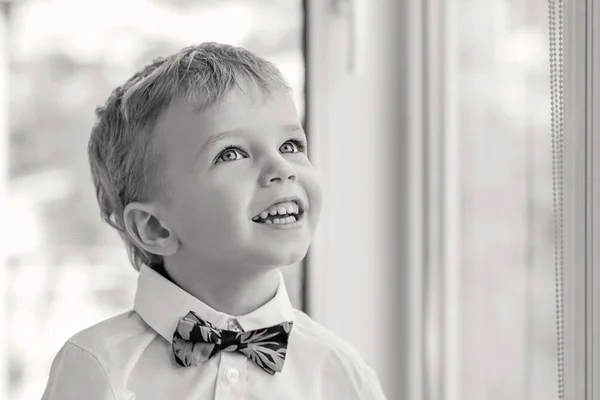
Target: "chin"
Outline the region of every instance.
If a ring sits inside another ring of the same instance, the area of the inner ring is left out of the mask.
[[[263,253],[260,257],[263,261],[258,265],[266,265],[278,268],[283,267],[289,266],[301,262],[307,254],[308,248],[300,248],[290,251],[284,251]]]

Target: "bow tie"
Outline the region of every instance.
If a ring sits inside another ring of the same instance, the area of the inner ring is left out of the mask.
[[[220,351],[233,352],[240,352],[266,372],[272,375],[276,372],[281,372],[285,360],[289,335],[294,322],[287,322],[261,329],[242,332],[238,332],[218,329],[209,322],[199,317],[191,311],[179,321],[172,342],[173,351],[177,364],[183,367],[195,366],[205,362]]]

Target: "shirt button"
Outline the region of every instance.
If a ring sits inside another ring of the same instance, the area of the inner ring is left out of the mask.
[[[239,379],[239,372],[237,369],[233,368],[229,368],[227,371],[226,376],[227,380],[231,383],[237,383]]]

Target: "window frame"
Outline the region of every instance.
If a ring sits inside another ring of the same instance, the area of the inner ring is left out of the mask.
[[[422,106],[423,125],[417,140],[421,140],[424,151],[421,157],[423,186],[422,235],[422,310],[423,318],[422,333],[424,340],[422,347],[422,399],[433,400],[445,399],[450,400],[460,399],[461,354],[460,349],[460,257],[461,209],[459,144],[460,140],[458,113],[458,53],[446,50],[458,47],[457,12],[459,5],[458,0],[423,0],[422,31],[424,40],[422,45],[423,71],[420,89],[424,95]]]
[[[600,292],[600,273],[593,274],[600,269],[600,205],[597,201],[600,197],[600,161],[600,126],[597,121],[600,110],[600,24],[593,21],[600,21],[600,3],[596,0],[578,0],[565,2],[564,9],[564,190],[564,229],[563,233],[564,249],[564,352],[565,356],[564,383],[564,398],[592,400],[600,398],[600,306],[593,307]]]
[[[449,170],[442,167],[453,166],[451,146],[439,133],[440,123],[446,123],[444,130],[456,129],[456,121],[447,120],[453,102],[452,71],[436,70],[437,51],[442,51],[450,41],[455,40],[452,15],[456,12],[457,2],[406,0],[403,4],[406,37],[400,38],[399,51],[407,60],[407,73],[403,83],[411,101],[401,105],[399,112],[408,118],[402,126],[407,136],[406,171],[400,171],[400,175],[409,173],[404,213],[407,217],[407,230],[412,233],[399,246],[407,249],[407,255],[397,261],[405,266],[407,275],[405,304],[400,304],[398,313],[407,316],[403,346],[407,348],[403,362],[409,369],[400,368],[399,380],[406,384],[405,392],[407,400],[457,398],[460,388],[452,387],[447,372],[457,373],[460,351],[456,344],[457,327],[447,324],[452,319],[443,303],[459,290],[459,282],[433,281],[425,275],[439,270],[441,265],[453,265],[458,256],[447,251],[451,246],[452,232],[457,232],[459,221],[452,217],[453,207],[431,198],[432,192],[443,193],[451,200],[455,198],[447,182]],[[594,155],[600,155],[600,133],[600,124],[593,122],[593,109],[600,116],[600,25],[591,21],[600,21],[600,5],[597,0],[564,1],[564,72],[564,121],[564,217],[565,399],[600,399],[600,390],[594,390],[594,382],[600,383],[600,307],[593,308],[594,293],[600,293],[600,274],[591,274],[600,268],[600,203],[591,201],[600,197],[600,183],[593,178],[600,175],[600,162],[594,160]],[[307,14],[311,29],[308,33],[310,45],[306,56],[310,75],[309,110],[313,110],[309,124],[312,134],[314,163],[327,180],[326,159],[328,140],[324,137],[334,126],[327,101],[345,89],[328,81],[331,41],[339,40],[336,29],[325,6],[317,5],[317,0],[308,1],[313,5]],[[329,260],[324,240],[317,240],[310,253],[308,299],[314,318],[328,326],[332,318],[318,310],[329,301],[326,288],[333,286],[322,271]],[[444,161],[433,160],[431,151],[439,144],[445,144]],[[432,326],[443,329],[437,337],[427,338],[422,335]],[[434,109],[445,111],[447,119],[437,120]],[[428,260],[426,256],[432,249],[438,256]],[[433,342],[437,349],[434,353],[426,353]],[[432,90],[444,93],[442,97],[431,96]],[[445,288],[445,295],[436,290],[436,286]],[[433,219],[425,219],[431,211],[435,212]],[[436,229],[442,235],[432,236]],[[355,300],[348,299],[350,308]],[[441,53],[441,57],[453,56]]]
[[[9,14],[11,3],[3,0],[0,4],[0,220],[4,221],[8,218],[5,214],[8,209],[8,164],[9,149],[8,94],[8,80],[9,26]],[[6,312],[7,304],[7,261],[8,253],[4,245],[0,245],[0,398],[8,398],[8,376],[9,372],[8,365],[8,341]],[[7,240],[7,234],[5,230],[0,230],[0,243],[4,244]]]
[[[423,248],[421,231],[423,220],[423,143],[421,137],[422,125],[423,7],[420,0],[383,0],[376,5],[364,0],[309,0],[306,65],[308,69],[308,106],[311,161],[321,180],[325,193],[325,203],[318,230],[309,252],[308,277],[308,310],[312,318],[352,344],[375,370],[389,398],[422,399],[422,347],[423,319],[421,315],[423,274],[422,268]],[[365,44],[362,71],[355,75],[349,72],[347,62],[352,43],[348,35],[348,18],[340,12],[343,6],[365,6]],[[344,217],[335,209],[340,203],[342,208],[352,203],[353,209],[386,210],[387,216],[376,215],[369,221],[362,220],[348,232],[335,223]],[[363,178],[350,187],[341,180],[352,173]],[[368,324],[357,324],[357,317],[367,318]],[[363,237],[357,240],[360,231],[365,229]],[[350,253],[360,254],[352,259]],[[392,161],[382,164],[384,158]]]

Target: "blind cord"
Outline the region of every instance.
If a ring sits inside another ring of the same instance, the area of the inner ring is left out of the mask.
[[[552,162],[553,190],[554,240],[554,261],[556,316],[557,371],[558,385],[558,400],[564,400],[564,268],[563,210],[563,139],[564,135],[563,90],[563,0],[548,0],[549,30],[550,76],[551,100]]]

